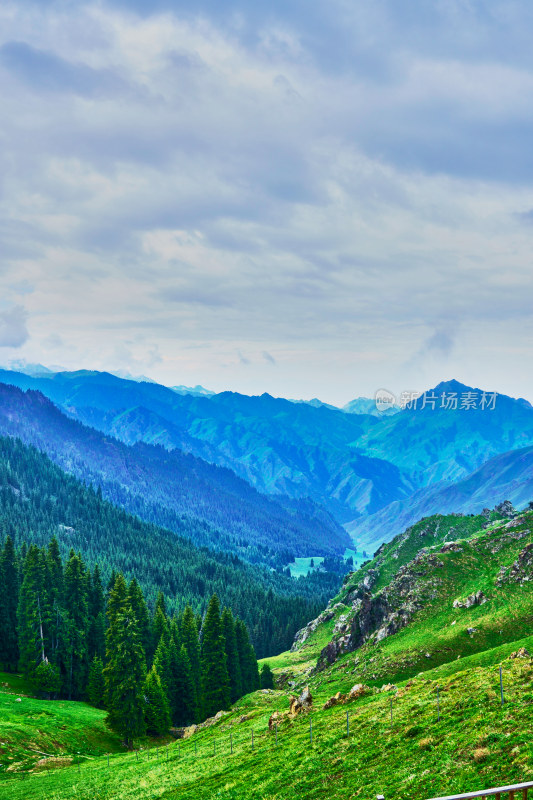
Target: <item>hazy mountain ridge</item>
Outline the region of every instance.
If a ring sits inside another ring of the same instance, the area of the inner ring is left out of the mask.
[[[361,544],[372,548],[423,515],[454,510],[470,511],[468,494],[474,485],[460,484],[494,457],[533,445],[533,408],[526,400],[497,395],[494,409],[461,408],[461,396],[472,392],[479,398],[483,392],[454,381],[442,382],[418,401],[415,408],[406,408],[392,414],[348,413],[317,401],[296,402],[264,395],[251,397],[227,391],[213,396],[182,394],[157,384],[137,383],[104,373],[83,371],[35,377],[0,371],[0,379],[25,388],[37,388],[71,416],[128,444],[142,442],[175,448],[231,470],[262,492],[296,499],[309,497],[325,506]],[[502,470],[502,480],[491,481],[486,474],[472,496],[473,509],[493,504],[507,495],[519,502],[529,478],[527,469],[510,480],[504,461],[494,462],[493,469]],[[442,395],[458,397],[458,408],[442,408]],[[372,400],[361,398],[353,402],[371,411]]]
[[[193,524],[192,537],[197,543],[237,552],[253,561],[273,561],[280,564],[288,563],[290,554],[307,555],[311,552],[342,553],[350,541],[347,533],[320,508],[316,508],[310,503],[302,510],[282,506],[273,499],[261,494],[229,470],[214,466],[177,450],[170,451],[139,442],[132,447],[67,417],[39,392],[29,391],[25,393],[13,387],[0,384],[0,434],[18,437],[45,452],[62,468],[85,480],[101,486],[105,496],[146,519],[183,532],[183,519],[188,518]]]

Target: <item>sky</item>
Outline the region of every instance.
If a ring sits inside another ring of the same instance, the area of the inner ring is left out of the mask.
[[[2,1],[0,13],[0,363],[37,362],[69,369],[90,368],[146,375],[164,384],[204,385],[211,389],[324,400],[338,405],[385,387],[394,391],[419,391],[448,379],[533,400],[533,34],[533,5],[525,0],[275,0],[260,4],[246,0],[118,0],[107,2]]]

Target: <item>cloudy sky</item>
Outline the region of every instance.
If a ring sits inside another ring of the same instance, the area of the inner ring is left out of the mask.
[[[213,389],[324,399],[338,404],[383,386],[397,391],[422,389],[450,376],[476,386],[533,398],[533,16],[533,5],[526,0],[276,0],[261,4],[250,0],[127,0],[112,2],[35,2],[3,0],[0,13],[0,364],[22,359],[66,367],[122,370],[172,384],[202,384]]]

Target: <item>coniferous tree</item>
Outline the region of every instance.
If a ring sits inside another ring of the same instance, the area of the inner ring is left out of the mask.
[[[104,708],[105,687],[103,671],[103,662],[99,656],[95,655],[90,665],[87,692],[88,699],[90,704],[98,708]]]
[[[46,699],[50,699],[56,695],[60,690],[62,681],[59,669],[45,658],[45,660],[41,661],[36,668],[33,673],[31,681],[35,691],[39,694],[43,695]]]
[[[39,662],[45,660],[44,639],[44,562],[42,553],[35,545],[31,545],[27,552],[23,568],[23,574],[17,610],[18,626],[19,658],[19,668],[25,677],[31,677]]]
[[[169,631],[168,621],[161,604],[158,604],[155,609],[152,623],[151,638],[152,643],[151,650],[152,656],[155,656],[155,652],[160,642],[163,635],[168,635]]]
[[[181,618],[180,625],[181,643],[185,646],[189,660],[191,673],[195,686],[197,701],[199,704],[201,689],[201,676],[200,649],[197,622],[193,611],[189,604],[185,609]]]
[[[225,608],[222,613],[221,619],[222,631],[224,638],[228,672],[230,681],[231,701],[233,703],[242,696],[242,678],[240,662],[237,646],[236,638],[235,623],[233,616],[229,608]]]
[[[66,670],[66,685],[68,689],[68,697],[78,699],[82,697],[87,686],[88,670],[88,648],[87,644],[88,616],[88,583],[86,570],[80,555],[72,552],[65,566],[64,579],[64,599],[67,624],[67,634],[65,666]]]
[[[204,716],[208,717],[218,712],[229,708],[231,700],[230,681],[227,668],[224,635],[223,637],[218,597],[213,595],[208,606],[202,629],[201,654],[201,695]]]
[[[63,616],[62,609],[64,605],[63,590],[64,585],[63,574],[63,566],[57,539],[54,535],[49,543],[46,558],[47,591],[48,603],[49,656],[54,664],[58,659],[60,650]]]
[[[108,605],[108,615],[109,625],[106,635],[106,665],[104,669],[106,704],[108,711],[106,721],[113,730],[123,737],[126,746],[131,747],[134,738],[143,735],[145,731],[143,690],[146,677],[145,655],[142,646],[137,621],[131,606],[123,576],[119,574],[116,579],[114,587],[110,594]]]
[[[242,689],[244,694],[254,691],[259,688],[259,677],[257,661],[254,650],[250,642],[247,629],[243,621],[238,619],[235,624],[237,647],[241,667],[242,681]]]
[[[0,559],[0,663],[5,671],[14,671],[17,667],[19,658],[17,624],[17,606],[19,590],[19,578],[17,561],[13,541],[9,535],[6,539]]]
[[[187,726],[199,720],[198,701],[195,682],[192,675],[189,657],[185,645],[182,645],[179,651],[174,674],[174,680],[175,690],[174,695],[173,718],[176,725],[181,726]]]
[[[89,583],[89,594],[88,598],[89,610],[88,655],[90,662],[97,655],[102,661],[105,657],[105,599],[100,570],[98,564],[95,564]]]
[[[150,618],[142,590],[135,578],[133,578],[130,583],[128,589],[128,593],[133,611],[137,619],[141,640],[147,659],[151,656],[151,633]]]
[[[147,733],[159,736],[164,735],[168,732],[171,722],[168,702],[158,674],[153,666],[146,678],[144,686],[144,717]]]
[[[268,663],[264,663],[262,667],[260,673],[260,687],[263,689],[274,689],[274,679],[273,674],[270,667]]]
[[[153,665],[158,674],[164,691],[170,706],[171,706],[173,697],[174,686],[172,666],[172,656],[170,644],[170,639],[168,632],[164,632],[161,636],[159,643],[154,654]]]

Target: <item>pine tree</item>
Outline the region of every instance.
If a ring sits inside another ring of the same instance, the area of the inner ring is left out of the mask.
[[[104,708],[104,703],[105,687],[103,671],[103,663],[99,656],[95,655],[90,665],[87,692],[88,699],[90,704],[98,708]]]
[[[244,695],[259,688],[259,677],[257,661],[254,650],[250,642],[247,629],[243,621],[238,619],[235,624],[237,647],[241,667],[242,679],[242,687]]]
[[[178,652],[178,656],[174,671],[174,677],[175,693],[173,711],[173,719],[175,724],[179,726],[186,726],[198,721],[199,716],[196,686],[192,675],[190,661],[184,644]]]
[[[234,619],[230,609],[226,607],[222,613],[221,621],[222,627],[222,631],[225,641],[225,649],[227,661],[227,667],[230,681],[231,697],[231,702],[234,703],[242,696],[242,679],[239,655],[237,648],[236,636]]]
[[[8,534],[6,539],[0,559],[0,663],[5,671],[15,671],[19,658],[17,623],[17,606],[19,590],[19,580],[17,560],[12,539]]]
[[[88,618],[88,581],[85,566],[79,554],[72,552],[65,566],[64,579],[64,601],[67,620],[68,637],[67,641],[65,665],[66,671],[66,685],[68,689],[68,698],[78,699],[82,697],[86,688],[88,673],[88,651],[87,640]]]
[[[45,660],[43,611],[44,607],[44,561],[42,552],[35,545],[31,545],[27,552],[23,568],[23,575],[17,610],[18,626],[19,658],[19,669],[27,679],[32,676],[39,662]]]
[[[170,641],[168,633],[164,632],[161,637],[154,656],[153,665],[160,679],[162,687],[164,691],[170,706],[172,705],[174,690],[174,684],[172,668],[171,652]]]
[[[136,579],[132,578],[128,588],[128,593],[131,603],[133,611],[137,619],[142,644],[148,659],[151,648],[151,632],[150,619],[143,593]]]
[[[201,690],[201,677],[200,648],[196,618],[189,604],[185,609],[180,622],[181,643],[185,646],[189,660],[191,673],[195,686],[197,702],[199,703]]]
[[[209,604],[202,629],[201,656],[201,697],[204,715],[208,717],[218,712],[229,708],[231,699],[230,683],[226,660],[225,643],[222,630],[218,597],[213,595]]]
[[[145,731],[144,712],[144,697],[143,693],[146,676],[145,654],[141,644],[137,621],[128,598],[124,578],[120,573],[110,594],[108,605],[108,613],[109,627],[106,634],[106,665],[104,670],[106,705],[108,712],[106,721],[113,730],[123,737],[126,746],[131,747],[134,738],[143,735]]]
[[[47,699],[52,699],[60,691],[62,680],[58,668],[46,659],[39,663],[32,676],[32,684],[36,693],[43,695]]]
[[[54,535],[49,543],[46,558],[47,574],[48,617],[49,641],[49,656],[54,663],[58,660],[61,640],[62,624],[63,615],[62,610],[64,603],[63,594],[64,582],[62,561],[57,539]]]
[[[89,606],[88,656],[91,661],[96,654],[102,661],[105,656],[105,599],[100,570],[97,563],[94,567],[89,586],[88,602]]]
[[[151,636],[151,653],[153,657],[162,637],[164,634],[168,635],[169,631],[168,621],[161,605],[157,605],[155,609],[152,625]]]
[[[169,730],[171,721],[168,702],[159,677],[155,667],[152,667],[146,678],[144,686],[144,717],[147,733],[158,736],[165,735]]]
[[[274,681],[273,674],[269,665],[266,662],[262,667],[260,673],[260,687],[263,689],[274,689]]]

